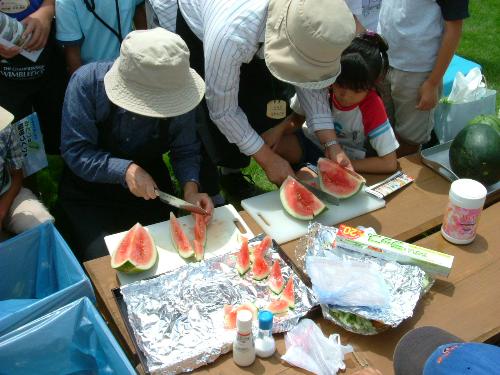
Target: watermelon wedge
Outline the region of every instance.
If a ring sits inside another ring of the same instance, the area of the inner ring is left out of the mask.
[[[272,313],[276,315],[283,314],[287,313],[288,311],[289,306],[287,301],[280,299],[281,300],[276,300],[272,302],[268,305],[267,310],[271,311]]]
[[[237,313],[242,310],[247,310],[251,312],[253,316],[253,320],[256,320],[258,315],[258,308],[252,303],[245,303],[237,306],[229,305],[224,305],[224,328],[229,329],[236,329],[236,323]]]
[[[153,239],[149,233],[141,224],[137,223],[128,231],[113,254],[111,261],[111,266],[119,271],[129,273],[135,273],[148,270],[153,267],[157,260],[158,254]]]
[[[270,272],[270,268],[266,261],[265,261],[264,257],[257,257],[254,262],[252,268],[253,279],[258,281],[267,278]]]
[[[189,258],[195,254],[188,238],[184,232],[175,215],[171,211],[170,216],[170,222],[171,236],[172,242],[179,254],[183,258]]]
[[[241,277],[242,276],[250,269],[250,260],[249,255],[248,240],[246,237],[242,237],[242,244],[239,252],[237,258],[236,268]]]
[[[257,246],[252,248],[250,256],[250,260],[253,262],[256,257],[264,257],[267,251],[270,247],[272,244],[272,238],[269,236],[267,234]]]
[[[323,158],[318,159],[318,165],[320,186],[321,190],[331,195],[340,199],[348,198],[361,191],[366,181],[363,177],[355,172],[343,167],[339,164],[329,159]]]
[[[292,177],[289,175],[280,188],[280,200],[286,212],[293,217],[302,220],[310,220],[322,213],[327,208],[314,194]]]
[[[203,215],[197,214],[193,214],[195,223],[194,230],[193,228],[194,234],[194,253],[196,261],[201,261],[204,257],[204,253],[205,249],[204,248],[206,241],[206,224]]]
[[[282,275],[281,268],[279,263],[280,262],[275,260],[271,269],[271,270],[268,282],[269,287],[271,291],[275,294],[280,294],[283,289],[285,285],[283,276]]]
[[[294,309],[295,307],[295,296],[294,289],[293,276],[291,276],[288,280],[284,290],[280,299],[287,302],[290,309]]]

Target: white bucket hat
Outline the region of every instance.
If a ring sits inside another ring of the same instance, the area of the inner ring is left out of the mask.
[[[343,50],[350,44],[354,37],[356,28],[353,15],[343,0],[269,0],[268,13],[265,36],[265,61],[271,73],[280,80],[301,87],[313,89],[318,89],[326,87],[332,84],[340,72],[340,58]]]
[[[105,90],[110,100],[118,106],[135,113],[151,117],[173,117],[187,112],[194,108],[203,98],[205,91],[205,84],[203,80],[189,65],[189,51],[187,46],[180,36],[161,28],[149,29],[130,32],[123,41],[121,46],[120,55],[106,74],[104,78]]]
[[[14,118],[14,115],[0,106],[0,131],[7,127],[10,123],[11,124]]]

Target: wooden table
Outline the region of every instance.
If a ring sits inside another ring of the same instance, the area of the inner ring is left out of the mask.
[[[447,280],[438,280],[432,290],[419,304],[413,317],[404,322],[397,328],[375,336],[362,336],[349,333],[319,317],[315,318],[325,334],[339,332],[344,343],[349,342],[373,365],[383,370],[384,374],[392,374],[392,354],[397,340],[411,328],[424,325],[434,325],[448,330],[466,340],[486,340],[500,332],[500,291],[498,287],[500,279],[500,236],[497,229],[500,218],[500,202],[484,211],[480,224],[478,237],[472,245],[457,247],[448,243],[437,233],[418,241],[419,245],[456,255],[453,271]],[[384,235],[407,241],[440,225],[443,213],[448,200],[449,182],[421,164],[417,155],[399,159],[401,169],[415,178],[414,182],[388,199],[386,208],[360,216],[346,223],[350,225],[371,226]],[[100,309],[122,346],[130,357],[136,360],[134,349],[110,290],[119,286],[115,272],[110,266],[110,258],[107,256],[84,263],[95,289]],[[244,371],[254,373],[294,373],[302,371],[282,362],[279,358],[285,351],[283,337],[277,336],[277,353],[269,360],[259,361]],[[229,355],[224,355],[210,366],[206,366],[197,371],[221,374],[232,374],[242,370],[235,366]],[[300,268],[302,249],[298,241],[292,241],[281,246],[288,255]],[[243,211],[242,216],[254,233],[259,233],[261,228]],[[360,366],[349,356],[346,362],[348,373]],[[373,183],[385,176],[369,176],[368,183]]]

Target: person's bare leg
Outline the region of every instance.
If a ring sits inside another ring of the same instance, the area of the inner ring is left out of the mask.
[[[291,164],[296,164],[300,162],[302,158],[302,150],[298,139],[295,134],[287,134],[282,137],[274,151],[279,155],[286,160]]]

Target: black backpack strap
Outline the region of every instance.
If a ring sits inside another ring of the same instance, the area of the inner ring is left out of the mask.
[[[115,5],[118,24],[118,31],[116,30],[112,27],[98,15],[95,11],[95,0],[83,0],[86,7],[89,12],[93,14],[95,18],[116,36],[121,44],[123,40],[123,38],[121,30],[121,20],[119,6],[118,1],[120,0],[115,0]]]

